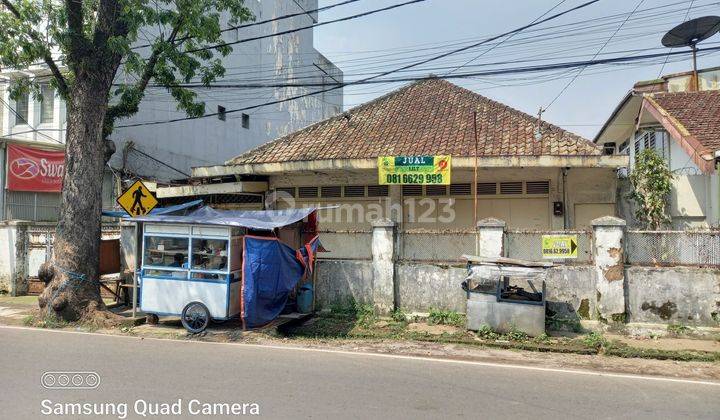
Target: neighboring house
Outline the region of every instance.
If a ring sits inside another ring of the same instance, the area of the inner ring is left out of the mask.
[[[628,165],[626,156],[603,156],[600,149],[590,141],[507,106],[440,79],[430,78],[406,86],[347,112],[277,139],[229,160],[225,165],[193,168],[194,181],[202,184],[158,189],[158,196],[166,200],[174,196],[179,202],[190,196],[206,196],[210,194],[283,192],[292,197],[275,203],[276,207],[340,204],[341,208],[325,211],[320,227],[338,229],[367,229],[373,220],[384,216],[396,220],[402,229],[474,229],[473,183],[476,149],[473,119],[477,112],[478,219],[493,217],[505,220],[511,229],[551,230],[588,227],[591,220],[601,216],[616,214],[616,170]],[[451,185],[378,185],[378,156],[415,156],[451,155]],[[219,179],[241,180],[237,182],[211,183]],[[258,200],[254,207],[261,208],[263,204]]]
[[[595,142],[604,147],[607,153],[626,154],[630,156],[630,172],[636,154],[649,147],[664,157],[674,175],[672,191],[669,202],[669,210],[673,227],[679,229],[716,227],[720,226],[720,182],[718,178],[718,167],[720,160],[720,68],[699,71],[700,91],[693,91],[689,82],[691,75],[687,73],[669,76],[659,80],[638,83],[625,97],[595,138]],[[633,204],[626,200],[621,207],[622,217],[633,220]],[[622,196],[629,192],[629,184],[626,180],[621,183]]]
[[[119,178],[140,178],[162,182],[186,178],[192,166],[220,164],[230,156],[239,154],[267,141],[342,112],[342,89],[241,112],[222,113],[308,93],[308,88],[293,87],[277,89],[198,89],[200,100],[206,102],[206,113],[220,113],[216,116],[166,124],[121,128],[127,125],[185,117],[185,112],[177,110],[175,101],[165,89],[149,88],[137,114],[132,118],[120,120],[111,138],[115,141],[117,151],[111,160],[105,183],[110,196],[106,206],[113,206],[112,192],[117,188]],[[342,72],[313,47],[313,30],[304,30],[288,34],[235,45],[232,53],[223,60],[227,75],[217,83],[241,83],[249,81],[285,80],[296,76],[312,84],[342,82]],[[0,137],[38,144],[42,149],[46,145],[63,145],[65,141],[66,105],[48,84],[43,84],[41,101],[28,94],[12,101],[6,88],[7,79],[21,77],[50,78],[46,67],[37,66],[19,71],[4,69],[0,74]],[[0,218],[31,218],[35,212],[25,204],[39,202],[57,209],[60,194],[34,191],[6,191],[4,183],[0,195],[6,195]],[[254,12],[257,21],[318,8],[318,0],[272,1],[249,0],[244,3]],[[317,18],[316,14],[304,14],[291,18],[224,33],[227,42],[264,35],[312,24]],[[122,70],[115,83],[126,82]],[[0,151],[6,156],[5,147],[0,140]],[[0,159],[0,170],[5,171],[4,159]]]

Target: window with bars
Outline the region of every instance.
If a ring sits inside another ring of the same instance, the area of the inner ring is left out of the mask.
[[[54,101],[55,93],[53,88],[48,84],[41,85],[42,100],[40,108],[40,123],[52,123],[54,118]]]
[[[312,186],[308,186],[310,187],[298,187],[298,197],[301,198],[317,198],[319,194],[319,190],[318,187]]]
[[[15,106],[16,117],[16,124],[28,124],[29,108],[29,93],[23,93],[17,98]]]
[[[337,198],[342,196],[342,190],[340,186],[325,186],[321,187],[321,197]]]
[[[371,185],[367,186],[367,193],[368,197],[387,197],[389,194],[389,189],[388,185]]]
[[[351,186],[345,186],[344,189],[344,197],[350,197],[348,198],[357,197],[365,197],[365,193],[366,189],[365,186],[361,185],[355,185]]]

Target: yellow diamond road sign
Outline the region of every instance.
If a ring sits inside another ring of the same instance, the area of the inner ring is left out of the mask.
[[[133,217],[146,215],[155,207],[157,206],[158,202],[155,197],[142,182],[138,180],[120,196],[118,197],[117,202],[129,215]]]

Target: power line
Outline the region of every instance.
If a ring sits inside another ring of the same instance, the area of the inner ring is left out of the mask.
[[[694,0],[691,0],[688,8],[684,17],[683,22],[687,21],[688,18],[691,10],[693,6]],[[667,63],[667,58],[661,67],[661,68],[658,74],[658,78],[660,78],[661,77],[665,67]],[[670,53],[673,49],[674,48],[670,48]],[[667,57],[670,58],[669,57],[669,52]]]
[[[298,4],[298,7],[303,11],[284,15],[273,18],[240,25],[229,27],[221,30],[220,32],[223,33],[239,29],[243,29],[246,28],[274,22],[291,18],[304,15],[309,15],[323,11],[329,10],[337,7],[360,1],[361,0],[347,0],[342,2],[306,11]],[[131,49],[139,49],[153,46],[153,44],[145,44],[143,45],[136,46]],[[193,36],[185,36],[177,40],[182,41],[194,38]]]
[[[301,27],[259,36],[241,39],[236,41],[222,43],[204,47],[184,51],[185,54],[209,50],[258,40],[273,37],[284,35],[304,30],[340,22],[352,20],[378,13],[406,6],[427,1],[428,0],[411,0],[406,2],[392,5],[378,9],[368,11],[358,14],[305,26]]]
[[[19,119],[23,122],[32,130],[28,131],[30,132],[38,134],[51,140],[58,143],[63,144],[63,142],[43,133],[35,127],[29,124],[29,122],[23,117],[14,109],[2,98],[0,98],[0,102],[12,113]],[[22,132],[24,133],[10,133],[15,135],[20,134],[24,134],[29,132]]]
[[[356,81],[342,84],[314,92],[310,92],[303,94],[263,104],[232,110],[227,110],[223,113],[228,114],[261,107],[290,101],[339,89],[344,87],[368,82],[381,77],[400,71],[409,69],[433,61],[449,56],[453,54],[471,49],[504,37],[513,33],[518,32],[560,17],[598,2],[600,0],[592,0],[544,19],[521,27],[487,39],[483,41],[432,57],[422,61],[404,66]],[[159,121],[121,125],[117,128],[169,123],[192,119],[204,118],[220,114],[216,112],[210,114],[206,114],[202,116],[181,118],[164,121]]]
[[[633,10],[627,17],[617,28],[613,33],[594,55],[592,59],[593,60],[596,58],[614,37],[622,28],[629,19],[642,4],[645,0],[640,0]],[[583,71],[584,71],[585,67],[581,67],[577,73],[560,91],[541,112],[543,111],[547,111],[562,95],[577,79]]]
[[[566,63],[561,63],[544,66],[532,66],[509,69],[501,69],[483,72],[458,74],[449,76],[448,78],[466,78],[480,76],[541,72],[549,70],[579,67],[585,67],[595,65],[613,63],[629,62],[654,58],[664,57],[665,53],[659,54],[649,54],[632,57],[620,57],[590,61],[586,61]],[[343,84],[327,89],[303,94],[283,99],[226,111],[225,114],[240,112],[286,102],[326,92],[347,86]],[[218,113],[212,113],[197,117],[189,117],[179,118],[163,121],[157,121],[120,125],[117,128],[122,128],[170,123],[188,120],[203,118],[218,115]],[[363,81],[363,84],[394,83],[401,82],[424,80],[430,77],[409,77],[407,78],[372,80]],[[720,51],[720,47],[706,48],[698,51],[708,52],[713,51]],[[672,55],[680,55],[687,54],[690,52],[684,51],[672,52]]]
[[[464,67],[490,52],[512,38],[519,32],[515,32],[495,45],[476,56],[470,60],[448,72],[443,75],[447,76]],[[537,18],[530,23],[534,23],[548,14],[567,1],[568,0],[561,0],[561,1]]]

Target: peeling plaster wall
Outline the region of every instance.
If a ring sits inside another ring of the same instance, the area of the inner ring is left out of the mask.
[[[330,260],[317,260],[315,286],[316,309],[327,308],[335,304],[341,305],[353,301],[360,303],[371,303],[373,296],[373,268],[372,261]]]
[[[341,89],[328,93],[250,110],[226,114],[226,120],[222,121],[216,116],[167,124],[116,129],[112,136],[118,151],[111,160],[111,166],[126,168],[141,175],[162,180],[182,178],[181,174],[131,151],[123,160],[123,146],[131,140],[135,148],[169,165],[189,174],[192,166],[218,165],[256,146],[341,112],[343,104]],[[333,82],[332,78],[313,65],[316,64],[338,81],[342,81],[342,72],[313,47],[313,30],[305,30],[294,33],[233,45],[233,52],[223,59],[227,75],[216,83],[241,83],[252,80],[283,80],[293,77],[313,77],[302,80],[311,83]],[[277,89],[225,90],[197,90],[199,99],[206,103],[206,113],[216,113],[220,105],[228,110],[248,107],[307,93],[310,89],[301,87]],[[168,93],[160,89],[151,89],[141,103],[139,113],[119,124],[128,124],[186,117],[185,113],[176,109],[176,103]],[[298,12],[317,8],[318,0],[249,0],[244,3],[253,11],[258,21]],[[226,43],[309,25],[313,22],[311,16],[303,14],[292,18],[224,33]],[[249,129],[242,126],[242,113],[249,115],[250,121]],[[117,83],[132,81],[120,72]],[[221,23],[222,28],[231,25]],[[152,27],[146,31],[152,33]]]
[[[595,290],[595,275],[593,266],[558,266],[548,270],[546,281],[547,303],[547,315],[565,319],[594,319],[597,311],[597,302]]]
[[[429,312],[431,308],[445,309],[465,313],[466,307],[466,295],[461,286],[466,276],[466,268],[416,263],[398,263],[397,268],[397,278],[399,295],[398,304],[405,312]]]
[[[0,224],[0,294],[10,293],[10,291],[13,273],[15,272],[16,253],[15,244],[16,231],[14,226],[6,224]]]
[[[630,267],[626,269],[627,297],[627,314],[629,322],[670,323],[716,327],[720,327],[720,270],[714,269],[684,267],[662,268]]]

